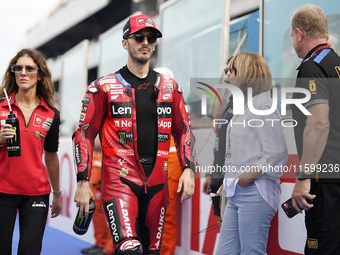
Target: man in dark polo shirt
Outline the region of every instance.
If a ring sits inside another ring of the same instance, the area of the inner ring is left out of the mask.
[[[305,254],[339,254],[340,248],[340,159],[340,58],[328,43],[328,27],[327,18],[322,9],[314,5],[308,4],[297,9],[294,13],[291,20],[291,34],[293,45],[298,57],[303,59],[298,71],[296,87],[307,89],[311,95],[311,99],[303,105],[312,115],[305,115],[298,107],[293,107],[293,118],[299,123],[295,128],[295,138],[300,161],[300,168],[297,173],[296,183],[292,194],[293,205],[299,212],[306,211],[305,221],[307,230],[307,239],[305,249]],[[294,93],[294,98],[306,97],[300,93]]]

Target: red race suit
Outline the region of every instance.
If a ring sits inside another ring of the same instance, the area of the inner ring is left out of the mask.
[[[174,137],[181,167],[194,169],[193,136],[190,130],[190,124],[187,109],[180,86],[172,79],[158,73],[154,88],[156,95],[158,131],[157,152],[151,175],[147,178],[137,152],[138,139],[137,135],[136,112],[135,91],[125,79],[117,72],[103,77],[91,83],[83,99],[79,127],[73,136],[74,146],[74,156],[77,169],[77,181],[90,179],[91,173],[91,167],[94,139],[99,132],[103,153],[101,194],[102,192],[102,203],[110,228],[115,249],[128,239],[133,241],[126,246],[135,245],[137,239],[143,244],[144,251],[160,251],[164,225],[165,210],[168,204],[168,192],[167,181],[168,159],[171,133]]]

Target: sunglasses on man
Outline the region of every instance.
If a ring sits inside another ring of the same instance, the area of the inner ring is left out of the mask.
[[[137,43],[140,43],[144,41],[145,37],[147,37],[147,39],[148,43],[152,44],[156,42],[157,38],[157,35],[153,34],[144,35],[139,33],[136,33],[131,35],[127,38],[134,38]]]

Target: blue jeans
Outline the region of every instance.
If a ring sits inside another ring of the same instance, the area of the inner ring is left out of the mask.
[[[216,255],[239,255],[266,254],[267,241],[270,223],[276,211],[266,202],[260,194],[255,184],[247,188],[243,188],[237,185],[234,196],[228,200],[227,206],[223,218]]]

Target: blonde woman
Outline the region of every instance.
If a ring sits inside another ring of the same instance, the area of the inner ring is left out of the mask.
[[[227,128],[226,143],[226,155],[225,164],[228,166],[224,182],[225,188],[225,194],[229,200],[224,214],[219,241],[216,254],[240,254],[244,255],[259,254],[266,254],[266,246],[270,223],[278,208],[280,189],[279,177],[283,174],[281,166],[285,165],[288,155],[282,127],[280,121],[269,122],[265,119],[273,119],[280,120],[280,115],[277,109],[268,115],[257,115],[250,110],[252,105],[256,110],[268,110],[272,108],[271,90],[272,86],[271,75],[267,62],[261,56],[255,53],[240,53],[230,61],[228,74],[231,84],[236,86],[243,92],[245,100],[244,105],[244,115],[234,115]],[[234,96],[234,101],[243,99]],[[247,88],[251,88],[250,94]]]

